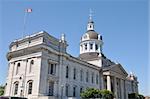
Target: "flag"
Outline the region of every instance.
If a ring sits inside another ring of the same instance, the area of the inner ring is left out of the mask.
[[[30,13],[32,12],[32,9],[31,8],[27,8],[26,10],[25,8],[25,12]]]

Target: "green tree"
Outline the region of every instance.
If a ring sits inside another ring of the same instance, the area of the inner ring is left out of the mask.
[[[81,93],[81,97],[82,99],[93,98],[100,98],[101,97],[100,90],[93,88],[87,88],[86,90]]]
[[[111,91],[105,90],[101,90],[93,88],[87,88],[86,90],[81,93],[81,98],[84,99],[95,98],[108,99],[113,99],[113,93]]]
[[[5,86],[0,85],[0,95],[1,97],[4,93],[4,90]]]
[[[137,93],[130,93],[129,95],[128,93],[128,98],[131,99],[144,99],[146,98],[142,95]]]
[[[103,98],[104,99],[113,99],[114,97],[113,93],[111,91],[107,90],[103,89],[105,90],[101,90],[100,92]]]

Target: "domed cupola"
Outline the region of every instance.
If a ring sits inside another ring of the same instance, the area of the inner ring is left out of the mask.
[[[90,14],[89,20],[87,26],[87,30],[85,34],[83,34],[82,38],[81,36],[80,45],[80,58],[84,60],[94,60],[96,58],[100,57],[102,52],[102,44],[103,46],[102,36],[96,32],[95,33],[94,26],[94,20],[93,22],[92,18]]]

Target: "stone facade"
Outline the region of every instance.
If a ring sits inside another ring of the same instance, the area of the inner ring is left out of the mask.
[[[138,93],[138,85],[137,78],[132,74],[128,75],[121,65],[122,64],[115,63],[110,60],[106,58],[102,52],[102,44],[103,46],[102,36],[94,31],[94,23],[90,17],[87,27],[87,31],[81,39],[80,46],[80,53],[79,57],[74,57],[67,53],[66,49],[68,45],[65,39],[65,35],[62,35],[61,39],[58,39],[48,34],[47,32],[43,31],[34,34],[26,37],[22,39],[14,40],[10,45],[10,49],[7,55],[8,63],[8,73],[6,81],[5,96],[27,97],[29,99],[66,99],[69,97],[74,97],[78,99],[80,98],[80,93],[87,88],[106,89],[112,91],[115,95],[115,99],[128,99],[128,93],[134,92]],[[85,34],[87,37],[86,39]]]

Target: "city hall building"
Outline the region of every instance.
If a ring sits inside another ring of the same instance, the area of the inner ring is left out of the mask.
[[[115,99],[128,99],[128,94],[134,92],[138,93],[138,84],[137,77],[132,74],[128,74],[124,69],[122,65],[114,62],[107,58],[102,51],[103,43],[102,35],[101,35],[94,30],[94,22],[90,16],[87,26],[87,30],[81,38],[80,43],[80,53],[79,57],[75,57],[66,52],[67,47],[68,45],[65,39],[65,35],[63,33],[60,39],[56,38],[44,31],[39,32],[29,36],[24,37],[24,38],[13,41],[9,46],[10,50],[7,54],[8,64],[8,73],[6,81],[5,96],[25,97],[29,99],[68,99],[69,97],[73,97],[76,99],[80,99],[80,93],[87,88],[106,89],[111,91],[115,94]]]

